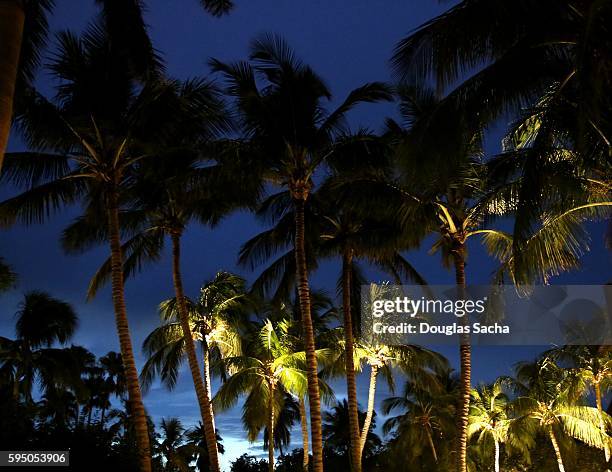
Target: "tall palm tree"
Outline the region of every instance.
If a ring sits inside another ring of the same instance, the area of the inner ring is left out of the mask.
[[[19,401],[22,397],[26,403],[33,403],[32,391],[38,380],[43,391],[52,388],[56,382],[69,383],[74,377],[71,372],[69,351],[52,346],[56,344],[66,344],[71,338],[77,326],[77,317],[72,307],[67,303],[52,297],[44,292],[33,291],[26,294],[16,315],[16,339],[12,340],[4,337],[0,337],[0,370],[9,377],[14,401]]]
[[[265,426],[268,433],[268,462],[270,471],[274,470],[275,431],[279,413],[283,408],[287,393],[303,396],[307,389],[307,380],[305,370],[306,357],[303,351],[296,352],[292,341],[286,342],[291,323],[284,321],[273,324],[269,319],[254,329],[242,356],[226,357],[223,361],[231,374],[215,396],[213,402],[221,410],[231,408],[242,394],[247,395],[243,405],[243,423],[248,433],[249,440],[254,441]]]
[[[583,404],[581,400],[581,388],[576,388],[582,380],[572,372],[561,368],[548,356],[534,363],[521,363],[517,368],[516,379],[503,379],[515,389],[517,397],[512,403],[514,417],[510,422],[508,438],[511,445],[523,448],[533,446],[535,433],[540,432],[547,436],[555,452],[559,472],[565,471],[560,441],[563,437],[571,437],[579,440],[590,446],[603,450],[610,440],[609,436],[600,430],[600,421],[602,417],[597,409]],[[610,416],[604,415],[606,426],[611,424]]]
[[[207,429],[211,450],[209,456],[214,470],[219,470],[213,419],[209,408],[210,400],[209,393],[203,381],[190,326],[181,270],[181,239],[190,222],[196,221],[213,226],[232,209],[233,202],[229,192],[224,192],[224,199],[219,199],[219,190],[212,188],[211,174],[218,170],[214,167],[201,168],[201,160],[198,154],[187,146],[190,140],[199,140],[203,145],[218,132],[227,127],[223,104],[211,83],[200,80],[185,82],[178,92],[180,99],[184,99],[201,108],[198,113],[201,121],[192,129],[181,128],[178,135],[167,140],[174,145],[169,154],[160,156],[155,167],[146,169],[132,187],[136,201],[134,210],[125,214],[124,219],[130,221],[132,237],[123,244],[123,252],[125,256],[124,273],[130,275],[141,267],[148,260],[159,259],[167,236],[172,243],[172,274],[178,319],[184,332],[185,348],[200,408],[203,423]],[[100,228],[96,221],[81,219],[64,231],[64,245],[73,250],[90,243],[89,237],[97,241],[104,232],[104,227]],[[89,295],[93,296],[101,284],[109,278],[112,260],[108,259],[96,274],[90,285]]]
[[[117,26],[104,15],[79,38],[68,32],[60,33],[58,54],[49,68],[61,83],[56,101],[50,101],[37,94],[27,105],[20,123],[29,146],[42,152],[16,153],[6,158],[11,161],[3,176],[17,185],[28,186],[29,190],[4,202],[0,210],[4,224],[20,221],[26,224],[43,221],[48,214],[68,204],[80,201],[86,202],[86,214],[106,221],[111,261],[112,295],[118,333],[127,382],[130,408],[139,449],[141,471],[149,471],[151,467],[147,425],[133,352],[125,302],[120,208],[125,202],[126,190],[157,144],[172,136],[172,129],[198,121],[198,112],[179,97],[177,82],[159,80],[160,64],[152,49],[142,48],[137,51],[135,42],[124,48],[120,39],[112,36]]]
[[[211,401],[212,397],[210,367],[210,354],[214,349],[216,359],[223,355],[240,355],[238,323],[246,303],[243,278],[221,271],[214,279],[203,286],[200,302],[196,304],[186,298],[181,288],[175,298],[161,303],[160,312],[164,324],[152,332],[144,341],[143,348],[149,357],[142,369],[141,376],[143,387],[147,390],[155,375],[159,372],[164,383],[171,389],[175,386],[181,361],[186,357],[189,363],[193,381],[195,386],[206,436],[209,458],[213,470],[219,470],[218,453],[216,447],[214,417]],[[204,361],[204,376],[202,376],[197,359],[195,341],[201,342]]]
[[[339,107],[329,114],[322,104],[331,98],[331,93],[320,78],[311,68],[299,61],[286,43],[278,37],[266,36],[253,42],[251,47],[250,62],[227,64],[214,60],[211,66],[224,75],[229,83],[228,92],[235,97],[245,139],[235,143],[229,148],[246,152],[236,152],[250,163],[254,176],[287,187],[295,210],[295,230],[294,243],[296,263],[296,278],[303,322],[304,336],[306,347],[311,427],[313,447],[313,471],[322,472],[321,407],[320,403],[314,333],[312,326],[309,291],[307,256],[305,245],[305,210],[313,185],[312,176],[332,154],[334,138],[342,127],[347,112],[362,102],[372,102],[390,98],[387,89],[380,84],[367,84],[353,91]],[[264,82],[259,87],[257,79]]]
[[[320,199],[324,202],[335,203],[324,205],[321,215],[324,219],[321,225],[321,241],[317,246],[317,257],[340,256],[342,261],[341,288],[343,306],[344,346],[347,354],[344,355],[351,436],[351,460],[352,470],[359,472],[361,468],[361,459],[366,434],[359,432],[356,381],[354,359],[355,342],[354,337],[359,332],[359,303],[358,287],[363,281],[356,263],[358,259],[363,259],[376,265],[395,276],[400,284],[403,278],[423,285],[424,280],[406,259],[402,256],[401,251],[417,245],[418,241],[410,241],[406,237],[409,233],[402,233],[392,220],[388,221],[371,215],[365,216],[352,209],[350,203],[334,195],[334,181],[351,181],[351,175],[361,177],[373,167],[375,172],[380,173],[388,165],[385,158],[388,151],[381,139],[370,134],[362,132],[352,136],[348,136],[339,142],[337,152],[339,156],[332,164],[334,173],[325,185]],[[371,412],[369,408],[367,418],[371,418]]]
[[[500,444],[506,442],[510,420],[508,415],[509,411],[509,399],[504,392],[502,382],[498,379],[492,386],[482,386],[472,391],[472,401],[470,405],[470,416],[468,428],[468,438],[478,434],[478,442],[484,442],[492,440],[494,445],[494,468],[495,472],[500,472]]]
[[[0,150],[0,170],[1,172],[14,112],[14,102],[17,89],[31,85],[34,72],[40,61],[40,53],[43,48],[48,27],[47,16],[54,5],[54,0],[8,0],[0,2]]]
[[[356,260],[363,259],[376,265],[393,275],[399,281],[406,279],[422,284],[424,280],[399,251],[415,244],[407,239],[392,222],[371,216],[365,217],[358,212],[352,211],[348,202],[344,202],[335,190],[336,181],[350,181],[350,175],[362,176],[366,171],[379,170],[385,166],[387,149],[381,139],[370,133],[361,132],[351,135],[343,136],[336,142],[334,159],[328,162],[333,174],[322,186],[320,190],[310,196],[306,214],[309,229],[306,236],[310,270],[315,270],[320,259],[340,256],[342,260],[342,270],[339,284],[343,302],[345,345],[348,354],[342,358],[347,362],[346,370],[349,412],[353,440],[351,444],[351,462],[354,470],[360,470],[361,464],[359,453],[360,434],[357,421],[357,405],[353,349],[354,345],[353,337],[357,332],[359,302],[359,285],[363,282]],[[254,265],[266,261],[280,251],[286,251],[260,274],[253,286],[266,293],[276,284],[275,298],[283,298],[294,284],[294,252],[291,242],[294,232],[293,222],[294,212],[288,204],[286,193],[279,193],[263,201],[257,216],[275,221],[275,227],[256,236],[242,246],[240,260],[242,264]]]
[[[385,379],[392,392],[395,386],[393,369],[396,369],[413,378],[417,379],[424,386],[436,384],[435,373],[447,369],[447,362],[444,357],[430,350],[414,345],[379,344],[374,340],[361,336],[354,344],[352,352],[354,358],[352,364],[355,371],[361,371],[366,364],[370,370],[370,376],[366,414],[362,428],[357,438],[358,457],[361,461],[366,439],[371,426],[371,422],[374,415],[377,382],[380,375]],[[348,354],[349,350],[345,348],[346,335],[340,334],[341,339],[334,343],[334,350],[337,356],[334,362],[327,365],[322,372],[323,376],[345,375],[347,363],[345,358]],[[369,296],[370,300],[378,299],[383,291],[388,291],[388,286],[384,284],[380,285],[371,284]],[[358,304],[361,309],[368,311],[365,301]]]

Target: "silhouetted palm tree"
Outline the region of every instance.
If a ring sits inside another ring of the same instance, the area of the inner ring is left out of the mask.
[[[54,76],[62,83],[54,103],[36,94],[25,107],[20,123],[29,147],[41,152],[12,154],[3,177],[19,186],[27,186],[29,190],[3,203],[1,212],[5,223],[19,221],[26,223],[41,222],[52,212],[77,201],[85,201],[87,217],[106,221],[111,255],[112,293],[122,357],[125,367],[131,413],[135,422],[142,470],[150,471],[147,425],[132,348],[124,297],[121,243],[120,209],[126,196],[124,192],[154,147],[153,142],[161,143],[165,137],[171,136],[171,128],[181,126],[198,117],[177,96],[178,83],[159,80],[160,63],[148,41],[123,43],[124,35],[112,36],[118,31],[125,33],[125,23],[120,29],[115,22],[107,21],[112,15],[105,8],[102,17],[90,26],[80,39],[68,31],[60,34],[58,52],[49,67]]]
[[[350,438],[348,405],[347,400],[341,400],[330,411],[326,411],[323,416],[324,423],[323,428],[323,433],[326,447],[334,450],[350,459]],[[375,415],[371,420],[372,428],[369,428],[364,442],[365,456],[369,456],[375,449],[381,445],[381,439],[374,433],[375,421]],[[361,427],[365,424],[366,413],[359,409],[359,426]]]
[[[187,441],[186,431],[181,422],[178,418],[165,418],[161,420],[161,437],[158,446],[159,453],[163,460],[162,470],[169,472],[183,472],[193,470],[190,464],[194,460],[199,448],[196,444]]]
[[[196,462],[197,470],[201,472],[210,472],[210,462],[207,455],[208,451],[204,428],[201,422],[196,426],[186,431],[186,435],[189,441],[198,447],[198,454]],[[216,429],[216,435],[217,449],[219,454],[223,454],[225,451],[220,434],[218,429]]]
[[[427,384],[419,381],[418,378],[410,378],[405,382],[401,396],[391,397],[384,400],[382,410],[385,416],[398,409],[401,414],[388,418],[383,425],[383,433],[393,435],[390,442],[392,451],[400,450],[400,460],[405,460],[403,452],[407,449],[411,450],[412,460],[424,464],[424,467],[444,467],[449,458],[441,457],[441,449],[447,451],[449,440],[453,438],[455,433],[455,421],[456,399],[459,392],[459,378],[453,377],[451,369],[435,373],[436,382]],[[423,453],[429,448],[433,462],[429,462],[427,454],[424,458]]]
[[[22,398],[29,403],[33,402],[32,391],[38,381],[43,391],[62,381],[66,383],[74,377],[69,368],[69,351],[52,346],[56,344],[66,344],[71,338],[77,326],[77,316],[70,305],[43,292],[32,291],[26,294],[16,315],[16,339],[12,340],[4,337],[0,337],[0,370],[10,381],[14,402],[18,401]]]

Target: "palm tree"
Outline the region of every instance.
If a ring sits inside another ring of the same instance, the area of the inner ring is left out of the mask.
[[[208,450],[205,435],[205,429],[201,422],[198,425],[186,431],[186,435],[190,443],[194,444],[198,449],[198,456],[196,462],[197,469],[201,472],[210,472],[210,462],[207,456]],[[223,454],[225,451],[219,431],[216,430],[217,449],[219,454]]]
[[[245,280],[240,276],[227,272],[218,272],[216,276],[202,286],[200,298],[197,303],[185,297],[185,302],[189,317],[190,329],[193,340],[200,343],[203,355],[204,373],[203,381],[209,398],[212,398],[211,385],[211,364],[217,364],[225,356],[241,355],[240,337],[244,324],[245,315],[251,303],[245,289]],[[176,298],[161,302],[159,309],[162,325],[151,332],[143,343],[143,348],[148,358],[141,372],[141,383],[147,391],[156,375],[160,375],[162,382],[171,390],[175,387],[181,363],[186,356],[185,336],[180,323]],[[222,368],[216,371],[223,377],[225,372]]]
[[[17,89],[23,89],[31,84],[34,72],[40,61],[40,52],[43,48],[48,27],[47,16],[54,5],[54,0],[11,0],[0,2],[0,101],[1,105],[0,110],[0,170],[1,172],[13,117],[15,95]]]
[[[7,291],[14,287],[16,283],[17,279],[17,274],[13,271],[12,267],[5,262],[4,258],[0,257],[0,293]]]
[[[606,415],[603,409],[602,398],[610,391],[612,378],[612,357],[610,352],[603,349],[599,346],[594,346],[568,345],[549,351],[545,354],[558,361],[567,361],[574,372],[582,381],[586,390],[592,389],[595,395],[596,407],[600,416],[599,427],[602,434],[606,434]],[[604,450],[606,464],[608,464],[610,457],[610,446],[605,443]]]
[[[287,279],[291,279],[292,270],[279,276],[283,279],[275,296],[270,302],[258,302],[257,307],[257,314],[260,318],[269,319],[274,323],[283,321],[289,323],[289,330],[284,337],[284,341],[295,352],[304,351],[304,343],[301,334],[301,319],[299,300],[297,293],[292,297],[281,299],[279,294],[287,291]],[[329,349],[331,344],[335,339],[329,326],[337,317],[337,313],[332,301],[323,291],[312,291],[311,296],[311,309],[313,325],[318,349]],[[302,437],[303,460],[302,465],[304,471],[309,470],[310,459],[309,454],[309,439],[308,422],[306,406],[307,398],[307,391],[301,395],[297,395],[297,401]],[[328,402],[335,401],[330,388],[323,380],[319,378],[319,385],[322,390],[322,400]],[[294,401],[290,400],[285,406],[288,413],[287,417],[291,417],[291,411]],[[254,282],[253,287],[256,287],[259,282],[265,284],[268,282],[260,282],[268,276],[262,275]],[[320,358],[318,363],[327,362],[327,358]],[[257,290],[252,287],[252,292]]]
[[[498,379],[492,386],[482,386],[472,391],[472,401],[470,405],[470,418],[468,428],[468,438],[478,434],[477,442],[493,441],[495,454],[494,458],[495,472],[500,472],[500,444],[506,442],[510,420],[508,415],[509,409],[509,399],[504,392],[502,382]]]
[[[170,472],[182,472],[192,470],[190,463],[194,460],[198,447],[194,444],[187,441],[186,431],[181,422],[178,418],[164,418],[161,420],[162,440],[158,443],[159,453],[163,459],[164,463],[162,470]]]
[[[421,382],[414,378],[407,378],[401,396],[390,397],[384,400],[382,410],[385,415],[389,415],[394,409],[403,412],[396,416],[388,418],[383,425],[383,431],[385,435],[392,434],[391,449],[399,448],[403,451],[411,449],[413,460],[424,462],[423,452],[427,447],[430,451],[433,462],[432,467],[441,467],[442,458],[439,449],[444,447],[444,443],[453,437],[455,428],[455,406],[459,383],[451,374],[451,369],[435,373],[435,381],[428,384]]]
[[[610,417],[601,415],[597,409],[583,404],[580,402],[581,393],[578,387],[581,379],[572,372],[558,367],[551,358],[545,357],[536,363],[521,363],[517,368],[516,379],[506,379],[517,393],[517,397],[512,403],[514,417],[510,422],[508,433],[509,444],[525,449],[534,445],[534,437],[537,432],[545,434],[550,441],[555,453],[559,472],[565,471],[560,443],[561,438],[568,436],[576,439],[590,446],[603,450],[610,440],[609,436],[600,430],[600,421],[602,417],[608,427],[611,423]]]
[[[412,345],[395,346],[371,344],[360,341],[355,345],[355,360],[356,368],[360,370],[363,363],[370,367],[370,376],[366,417],[360,436],[359,453],[363,453],[367,434],[370,429],[374,411],[377,380],[379,375],[383,376],[392,392],[395,386],[392,369],[396,368],[408,375],[418,379],[422,384],[426,385],[436,381],[431,373],[444,368],[446,364],[446,360],[438,354],[421,347]]]
[[[294,238],[296,277],[302,316],[306,351],[313,452],[313,471],[322,472],[321,409],[318,384],[318,372],[315,351],[315,338],[312,324],[309,291],[307,256],[305,246],[305,210],[313,185],[312,176],[331,155],[334,139],[348,111],[361,102],[371,102],[390,98],[387,89],[379,84],[368,84],[351,92],[348,97],[335,111],[328,113],[322,103],[331,98],[331,94],[323,82],[311,68],[299,61],[286,43],[278,37],[266,36],[251,43],[250,63],[224,64],[216,60],[212,62],[212,67],[223,74],[230,84],[227,92],[236,99],[245,140],[234,142],[230,149],[245,151],[238,154],[248,161],[255,177],[288,187],[295,213],[295,231]],[[257,83],[256,75],[264,81],[260,88]]]
[[[244,355],[224,358],[223,362],[227,367],[231,374],[215,396],[213,402],[221,410],[232,408],[243,393],[247,395],[243,405],[243,423],[248,433],[248,439],[253,442],[265,426],[268,433],[268,462],[270,471],[274,470],[275,429],[277,425],[279,413],[283,410],[287,394],[304,395],[307,390],[307,381],[305,371],[305,353],[293,351],[294,343],[289,339],[290,323],[282,320],[274,325],[269,319],[254,329],[244,349]]]
[[[72,307],[67,303],[52,297],[44,292],[33,291],[26,294],[16,315],[16,339],[12,340],[4,337],[0,337],[0,369],[10,380],[13,399],[17,403],[22,397],[26,403],[32,403],[32,391],[38,379],[43,390],[50,389],[57,381],[66,383],[75,378],[70,371],[69,351],[54,347],[55,344],[66,344],[71,338],[77,326],[77,317]]]
[[[124,296],[120,211],[126,197],[125,192],[135,174],[145,163],[156,139],[160,145],[166,136],[172,136],[172,129],[198,120],[198,113],[180,100],[177,82],[159,80],[159,60],[150,48],[137,48],[138,43],[129,43],[129,47],[123,49],[121,39],[112,37],[117,25],[107,20],[110,15],[104,15],[79,38],[68,32],[60,33],[58,54],[49,68],[62,84],[55,103],[37,94],[28,104],[20,122],[29,146],[42,152],[36,153],[17,153],[6,157],[11,162],[4,175],[19,186],[27,185],[30,189],[2,204],[1,212],[5,223],[21,222],[26,223],[40,222],[51,212],[82,199],[86,202],[86,214],[91,218],[106,219],[111,258],[112,295],[122,357],[124,363],[132,418],[134,422],[142,470],[147,472],[151,469],[146,418],[133,353]]]
[[[144,341],[143,348],[149,357],[141,372],[143,388],[148,389],[156,374],[160,372],[163,382],[171,389],[175,387],[181,361],[187,356],[195,386],[203,422],[207,431],[207,443],[212,451],[208,451],[212,466],[215,470],[219,469],[218,456],[216,450],[214,415],[211,403],[212,394],[211,389],[210,359],[212,351],[216,359],[226,355],[240,355],[238,324],[247,302],[244,291],[244,280],[236,275],[220,271],[216,277],[202,287],[200,302],[196,304],[185,297],[181,288],[177,297],[163,302],[160,306],[160,313],[164,324],[152,332]],[[199,341],[202,346],[204,361],[204,378],[201,374],[194,341]],[[182,298],[182,303],[177,301]]]
[[[326,447],[336,451],[350,460],[350,447],[351,433],[349,427],[349,409],[347,400],[345,399],[336,403],[331,410],[324,413],[323,417],[324,421],[323,430],[324,438]],[[381,445],[381,440],[374,431],[375,425],[375,417],[371,419],[372,428],[368,430],[364,448],[366,452],[363,454],[368,457],[377,447]],[[366,412],[359,410],[359,422],[358,426],[364,425],[366,418]]]

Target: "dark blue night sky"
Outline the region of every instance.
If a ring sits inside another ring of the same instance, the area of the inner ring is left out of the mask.
[[[155,44],[165,58],[169,75],[181,79],[208,74],[207,61],[210,56],[226,61],[245,59],[249,41],[262,32],[281,33],[303,60],[311,65],[328,82],[337,103],[352,89],[368,81],[390,79],[388,61],[395,43],[415,27],[449,7],[449,2],[384,0],[380,1],[348,0],[237,0],[237,8],[227,17],[216,19],[206,15],[196,0],[148,0],[146,18]],[[100,355],[118,348],[109,289],[103,290],[93,302],[85,303],[85,293],[89,278],[108,255],[105,247],[79,257],[63,255],[58,242],[60,231],[79,211],[72,207],[43,226],[0,232],[2,254],[20,274],[19,288],[1,298],[0,335],[11,337],[13,333],[13,316],[23,292],[39,288],[72,303],[80,315],[80,328],[74,340]],[[201,284],[221,269],[240,272],[252,281],[254,275],[236,267],[238,249],[242,243],[263,229],[250,214],[237,214],[227,219],[214,231],[192,226],[185,236],[183,266],[187,294],[196,296]],[[127,282],[128,310],[136,353],[144,338],[157,324],[156,306],[162,300],[172,296],[170,262],[168,253],[160,263],[149,267],[136,279]],[[187,425],[195,422],[198,415],[191,379],[184,374],[175,391],[171,394],[156,386],[145,398],[145,404],[156,421],[163,416],[180,416]],[[602,225],[594,225],[592,229],[592,251],[584,257],[582,270],[556,279],[554,283],[600,284],[612,279],[611,253],[604,249]],[[477,348],[474,352],[473,378],[476,382],[489,380],[502,373],[508,373],[516,360],[532,358],[539,348]],[[67,28],[80,31],[96,12],[92,0],[59,0],[51,24],[52,33]],[[220,415],[218,425],[226,447],[224,464],[249,448],[239,420],[240,410]],[[437,256],[429,256],[427,242],[420,251],[407,256],[431,284],[453,283],[453,275],[442,269]],[[385,116],[394,114],[394,105],[364,105],[351,114],[351,127],[365,126],[375,130],[380,128]],[[467,268],[469,284],[485,284],[496,265],[473,242]],[[322,264],[313,279],[313,285],[334,294],[339,268],[337,261]],[[488,135],[487,152],[499,152],[499,139],[505,123],[499,123]],[[44,93],[52,93],[54,84],[42,71],[38,85]],[[365,402],[367,382],[365,378],[359,381],[361,403]],[[455,349],[444,348],[443,353],[456,363]],[[23,149],[17,137],[13,136],[11,150]],[[384,280],[383,274],[368,272],[373,281]],[[343,397],[343,382],[336,382],[337,396]],[[381,401],[387,395],[386,388],[381,388],[377,398]],[[255,443],[253,453],[261,453],[261,443]]]

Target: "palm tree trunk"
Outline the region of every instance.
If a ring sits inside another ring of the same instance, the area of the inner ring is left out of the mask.
[[[350,431],[349,435],[350,457],[351,468],[355,472],[361,472],[361,453],[358,410],[356,379],[354,361],[354,344],[351,305],[351,292],[352,254],[352,250],[347,250],[343,256],[342,279],[342,284],[345,350],[345,364],[347,387],[349,425]]]
[[[301,428],[302,433],[303,449],[304,452],[303,457],[303,471],[308,472],[309,458],[309,434],[306,413],[306,407],[304,398],[300,396],[299,401],[299,405]]]
[[[116,324],[124,368],[128,394],[128,406],[135,433],[135,437],[139,455],[139,466],[141,472],[151,472],[151,454],[147,420],[141,393],[132,345],[125,302],[124,291],[123,258],[120,240],[118,197],[115,189],[110,189],[108,203],[108,216],[111,262],[112,296],[116,320]]]
[[[0,171],[1,171],[10,132],[13,110],[13,104],[24,28],[25,18],[25,13],[19,0],[0,1]]]
[[[458,443],[457,466],[458,472],[467,472],[467,440],[471,384],[471,347],[469,334],[460,334],[460,365],[461,373],[460,400],[459,411],[457,416],[458,426]],[[466,282],[465,269],[465,248],[464,243],[457,242],[453,251],[455,267],[456,283],[458,290],[458,297],[464,298]],[[459,319],[463,326],[468,325],[467,314]]]
[[[296,232],[295,237],[296,275],[299,302],[302,321],[304,340],[306,354],[307,374],[313,458],[313,472],[323,472],[323,465],[322,425],[320,396],[318,380],[318,370],[315,349],[315,339],[311,316],[310,293],[305,248],[305,195],[300,198],[294,198]]]
[[[436,463],[438,462],[438,458],[437,453],[433,440],[432,436],[430,431],[428,429],[427,434],[428,442],[431,449],[435,464]]]
[[[374,409],[375,403],[375,397],[377,377],[379,370],[378,366],[372,364],[371,370],[368,399],[367,409],[366,416],[361,434],[360,441],[359,452],[361,457],[367,440],[367,436],[371,425]]]
[[[553,430],[551,426],[549,429],[549,435],[556,457],[558,465],[559,472],[565,472],[565,471],[559,446],[557,441]]]
[[[494,439],[495,453],[495,472],[500,472],[500,448],[499,441],[495,440]]]
[[[596,401],[596,405],[598,410],[599,416],[599,425],[601,433],[604,435],[606,434],[606,429],[603,417],[603,412],[602,399],[601,386],[599,382],[595,382],[594,386]],[[606,472],[609,472],[609,468],[607,465],[610,459],[610,450],[607,442],[604,447],[604,451],[606,463]]]
[[[269,384],[269,401],[268,409],[269,407],[268,430],[268,468],[269,472],[274,472],[274,423],[275,419],[274,412],[274,385],[271,381]]]
[[[13,381],[12,390],[12,397],[15,404],[19,403],[19,382],[18,380],[19,376],[17,373]]]
[[[213,425],[213,429],[216,433],[216,427],[215,423],[214,412],[212,404],[212,389],[210,369],[210,358],[208,344],[204,339],[204,348],[203,361],[204,365],[203,369],[204,371],[204,382],[208,397],[209,401],[209,407]]]
[[[178,309],[179,318],[185,341],[185,348],[202,418],[209,457],[210,467],[215,472],[220,472],[216,437],[216,434],[211,413],[210,400],[207,389],[204,384],[197,358],[195,345],[189,322],[189,314],[185,302],[184,293],[180,268],[180,233],[175,232],[171,234],[172,246],[173,268],[173,280]]]

